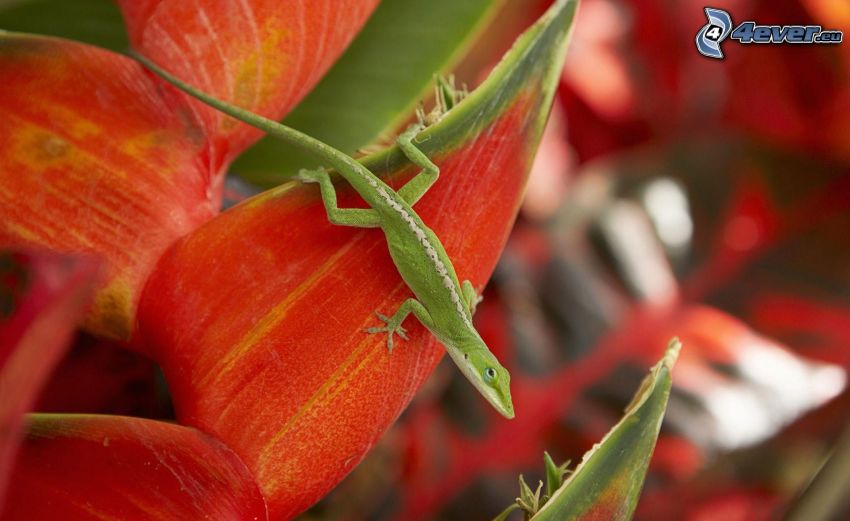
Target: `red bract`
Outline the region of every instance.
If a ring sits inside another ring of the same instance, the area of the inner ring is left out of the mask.
[[[127,58],[81,44],[48,38],[4,35],[0,39],[0,109],[6,122],[0,132],[0,245],[35,246],[62,251],[87,251],[99,254],[106,260],[106,274],[85,324],[89,330],[115,338],[129,338],[139,291],[153,264],[172,241],[216,214],[220,197],[209,177],[221,174],[208,172],[199,158],[205,141],[176,97],[162,97],[156,83],[147,77],[138,65]]]
[[[4,517],[8,519],[48,520],[137,519],[170,521],[180,519],[250,520],[266,519],[265,503],[250,474],[236,455],[216,440],[194,429],[155,421],[116,416],[56,415],[37,415],[30,417],[30,426],[19,455]]]
[[[256,131],[223,119],[209,108],[202,108],[153,78],[134,61],[107,51],[63,40],[7,34],[0,37],[0,113],[7,122],[0,131],[0,245],[37,246],[66,252],[87,251],[104,256],[108,272],[85,323],[88,331],[115,339],[131,339],[140,290],[157,259],[169,245],[219,212],[223,177],[229,162],[258,136]],[[278,118],[300,99],[342,51],[375,6],[375,0],[346,1],[344,21],[331,24],[329,2],[246,2],[211,3],[209,7],[181,2],[124,2],[125,13],[133,42],[141,52],[179,65],[180,72],[213,92]],[[257,17],[257,29],[243,28],[253,17]]]

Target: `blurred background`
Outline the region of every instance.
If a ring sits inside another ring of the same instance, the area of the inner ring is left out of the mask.
[[[542,478],[544,449],[557,461],[577,460],[617,422],[648,368],[659,358],[670,336],[679,336],[684,344],[668,409],[636,516],[638,520],[739,521],[779,519],[799,507],[803,490],[842,492],[850,488],[850,467],[838,457],[850,450],[850,397],[846,371],[850,364],[850,45],[724,45],[725,60],[711,60],[697,53],[693,37],[706,22],[703,3],[690,0],[583,0],[553,112],[535,163],[521,215],[474,321],[487,342],[511,372],[517,419],[507,423],[491,413],[448,361],[441,365],[402,417],[364,461],[338,488],[301,518],[305,520],[489,520],[516,498],[519,473],[531,484]],[[151,361],[82,336],[43,394],[38,411],[107,412],[168,419],[171,414],[165,382]],[[766,25],[811,24],[850,32],[850,3],[844,0],[713,0],[710,6],[728,10],[737,24],[748,19]],[[476,86],[515,38],[551,4],[547,0],[505,1],[455,71],[458,83]],[[850,519],[849,505],[823,501],[827,519]],[[228,195],[234,200],[253,189],[249,183],[233,180]],[[834,451],[828,479],[811,481]],[[118,19],[117,47],[124,45]]]

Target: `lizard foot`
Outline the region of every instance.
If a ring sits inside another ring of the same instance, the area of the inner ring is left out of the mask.
[[[393,335],[396,334],[404,340],[408,340],[407,334],[407,330],[399,324],[394,326],[391,324],[392,320],[379,312],[375,312],[375,315],[387,325],[383,327],[372,327],[364,329],[368,333],[373,334],[385,332],[388,333],[387,340],[387,347],[390,352],[392,352],[394,345]]]

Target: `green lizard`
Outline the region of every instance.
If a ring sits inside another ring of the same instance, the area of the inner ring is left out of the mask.
[[[335,190],[328,172],[323,169],[301,171],[298,176],[302,182],[318,183],[328,219],[338,225],[366,228],[380,228],[385,234],[391,256],[401,276],[416,298],[408,298],[391,318],[375,313],[387,325],[366,329],[370,333],[387,332],[387,347],[392,351],[394,334],[407,339],[402,323],[411,312],[444,345],[448,353],[464,375],[487,400],[506,418],[514,418],[514,411],[510,394],[510,375],[490,351],[472,324],[472,317],[479,298],[471,282],[466,280],[461,284],[440,240],[423,222],[412,208],[440,176],[438,167],[414,145],[413,140],[422,127],[414,124],[396,140],[399,147],[411,162],[423,169],[396,192],[356,160],[318,140],[289,127],[214,98],[172,76],[142,56],[134,56],[147,67],[181,90],[238,120],[260,129],[277,138],[300,147],[332,166],[362,197],[370,205],[370,209],[338,208]]]

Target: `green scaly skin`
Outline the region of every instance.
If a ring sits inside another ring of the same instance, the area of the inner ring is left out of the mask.
[[[177,79],[142,56],[134,56],[148,68],[181,90],[232,117],[313,154],[333,168],[355,189],[371,207],[366,209],[342,209],[337,206],[336,191],[326,170],[301,171],[298,177],[302,182],[318,183],[329,220],[338,225],[366,228],[380,228],[385,234],[391,256],[401,276],[416,297],[407,299],[390,318],[376,313],[386,326],[367,328],[368,333],[386,332],[388,350],[394,349],[394,334],[406,339],[402,322],[411,313],[444,344],[446,350],[464,375],[487,400],[506,418],[514,418],[514,411],[510,394],[510,375],[489,350],[472,324],[472,315],[480,298],[468,279],[461,284],[440,240],[423,222],[412,207],[423,196],[439,177],[439,168],[414,145],[414,138],[422,127],[416,124],[398,137],[398,145],[409,160],[424,169],[396,192],[356,160],[316,139],[284,125],[214,98]]]

